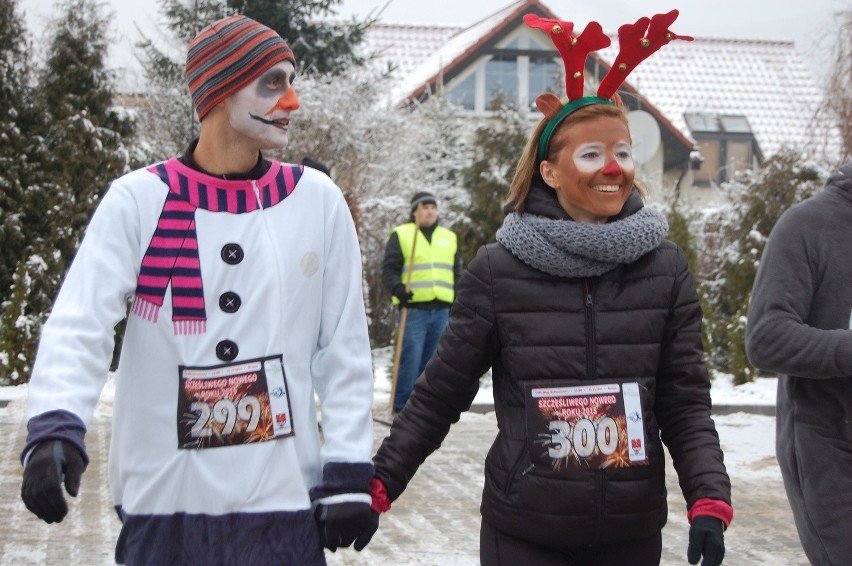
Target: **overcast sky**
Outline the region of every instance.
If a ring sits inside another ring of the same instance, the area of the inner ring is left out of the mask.
[[[852,0],[600,0],[580,2],[575,0],[543,0],[544,4],[563,19],[573,21],[581,30],[589,20],[599,20],[605,31],[615,32],[619,25],[677,7],[682,14],[672,27],[675,33],[705,37],[793,40],[805,59],[819,69],[824,68],[828,30],[836,30],[835,15],[838,11],[852,9]],[[386,5],[380,20],[387,22],[470,25],[509,5],[510,0],[345,0],[338,13],[342,16],[363,18]],[[139,35],[137,27],[148,33],[157,29],[160,20],[158,0],[101,0],[115,14],[113,34],[117,42],[111,61],[126,59]],[[28,25],[38,36],[43,29],[45,17],[54,11],[58,0],[21,0],[19,4],[25,12]]]

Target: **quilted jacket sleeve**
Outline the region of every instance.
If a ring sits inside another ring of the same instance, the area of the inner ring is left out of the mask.
[[[451,309],[449,324],[425,370],[418,380],[405,408],[394,422],[389,435],[383,442],[374,458],[376,474],[386,486],[391,500],[398,498],[419,467],[432,452],[439,448],[451,425],[459,420],[460,414],[470,408],[479,388],[479,378],[490,368],[495,325],[491,288],[491,275],[487,249],[482,247],[459,281],[457,297]]]
[[[657,380],[656,414],[660,426],[662,439],[669,449],[688,508],[701,498],[711,498],[731,503],[731,487],[724,463],[718,435],[710,414],[711,404],[709,375],[703,361],[703,349],[701,339],[702,314],[694,283],[682,250],[678,249],[670,312],[667,321]]]

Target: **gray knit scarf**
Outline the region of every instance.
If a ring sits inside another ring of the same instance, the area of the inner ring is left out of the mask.
[[[496,239],[520,260],[534,268],[552,275],[566,277],[594,277],[610,271],[620,264],[628,264],[658,247],[668,231],[668,225],[664,216],[655,210],[645,207],[628,217],[605,224],[589,224],[528,214],[511,213],[507,215],[501,228],[497,231]]]

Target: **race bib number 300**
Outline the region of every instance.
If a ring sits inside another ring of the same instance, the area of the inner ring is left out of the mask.
[[[638,383],[633,382],[621,383],[541,387],[526,386],[526,416],[530,455],[534,465],[554,471],[573,471],[642,465],[648,465],[642,410]]]
[[[199,449],[262,442],[294,434],[287,385],[281,356],[210,367],[180,367],[180,391],[178,403],[177,421],[179,449]]]

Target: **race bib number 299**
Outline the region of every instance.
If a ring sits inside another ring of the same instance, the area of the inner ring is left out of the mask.
[[[648,465],[642,410],[638,383],[633,382],[624,383],[591,384],[545,387],[527,386],[526,391],[526,414],[530,456],[534,465],[553,471],[574,471],[642,465]]]
[[[288,390],[281,355],[267,358],[209,367],[180,367],[180,390],[178,404],[178,439],[180,449],[199,449],[262,442],[294,434]]]

